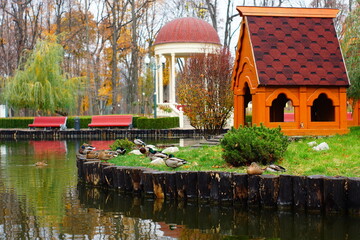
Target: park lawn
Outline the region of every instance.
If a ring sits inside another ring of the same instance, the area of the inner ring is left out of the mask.
[[[343,135],[338,135],[330,137],[316,138],[305,138],[297,141],[291,142],[282,160],[276,163],[288,169],[285,174],[296,175],[316,175],[337,176],[360,177],[360,127],[354,127],[349,134]],[[166,166],[154,166],[150,164],[150,159],[144,156],[128,155],[120,156],[109,161],[121,166],[140,166],[147,167],[159,170],[174,171],[225,171],[242,173],[246,172],[246,167],[233,167],[226,163],[222,158],[222,150],[221,146],[207,146],[200,148],[192,148],[190,147],[182,148],[175,155],[180,158],[186,159],[189,163],[176,169],[171,169]],[[307,143],[315,140],[319,144],[325,141],[329,146],[331,150],[321,151],[314,151]],[[265,172],[268,174],[275,174],[270,172]]]

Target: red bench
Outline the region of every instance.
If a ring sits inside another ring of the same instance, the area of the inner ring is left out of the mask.
[[[66,123],[67,117],[35,117],[33,123],[28,125],[30,128],[41,127],[45,128],[50,127],[57,127],[62,129],[66,129]]]
[[[126,126],[129,127],[129,130],[132,126],[132,115],[100,115],[98,116],[93,116],[90,124],[87,125],[90,127],[122,127]]]

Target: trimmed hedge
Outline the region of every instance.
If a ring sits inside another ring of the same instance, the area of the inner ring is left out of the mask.
[[[80,120],[80,128],[88,128],[88,124],[91,122],[91,118],[93,117],[89,116],[80,116],[78,117]],[[75,118],[77,118],[76,116],[72,116],[67,118],[67,122],[66,124],[67,128],[74,128],[75,124]]]
[[[161,129],[174,128],[179,127],[179,118],[177,117],[157,118],[157,119],[142,117],[133,116],[133,128],[146,129]],[[13,118],[0,118],[0,128],[28,128],[28,124],[33,123],[34,117],[15,117]],[[80,128],[88,128],[88,125],[91,121],[92,116],[79,116],[80,122]],[[66,125],[68,129],[74,128],[76,116],[68,116]]]
[[[17,117],[13,118],[0,118],[0,128],[29,128],[28,125],[29,124],[33,123],[33,117]]]
[[[174,128],[179,127],[179,118],[177,117],[173,117],[155,118],[157,119],[152,118],[140,117],[136,119],[136,127],[139,129],[163,129]]]

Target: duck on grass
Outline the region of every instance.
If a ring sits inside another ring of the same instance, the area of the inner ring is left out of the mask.
[[[307,176],[312,175],[340,176],[349,177],[360,177],[360,146],[359,142],[360,136],[360,127],[352,127],[350,133],[343,135],[338,135],[319,139],[319,137],[310,138],[304,138],[297,141],[290,142],[288,147],[284,154],[282,159],[273,163],[272,164],[279,165],[286,169],[286,172],[277,172],[263,171],[262,174],[274,174],[303,175]],[[246,173],[250,165],[235,167],[226,162],[223,158],[223,148],[220,145],[216,146],[205,146],[200,148],[182,147],[175,153],[171,153],[180,159],[184,159],[187,163],[176,168],[169,167],[164,164],[160,165],[155,165],[151,164],[151,160],[147,154],[136,155],[127,153],[108,160],[110,162],[122,166],[141,166],[151,168],[162,171],[180,171],[184,170],[191,171],[222,171],[242,173]],[[312,141],[327,142],[330,148],[323,151],[315,151],[307,144]],[[262,170],[271,164],[268,164],[263,165],[259,162],[255,161]],[[163,152],[160,148],[156,150]]]

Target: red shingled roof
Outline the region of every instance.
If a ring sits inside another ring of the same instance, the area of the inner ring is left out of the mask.
[[[348,86],[349,82],[347,76],[345,67],[339,45],[332,18],[298,17],[246,16],[250,37],[259,78],[260,85],[299,85]]]
[[[218,34],[215,30],[210,24],[203,20],[191,17],[187,17],[183,18],[176,19],[171,21],[161,28],[155,40],[154,45],[166,43],[186,42],[187,43],[206,43],[221,44]]]

